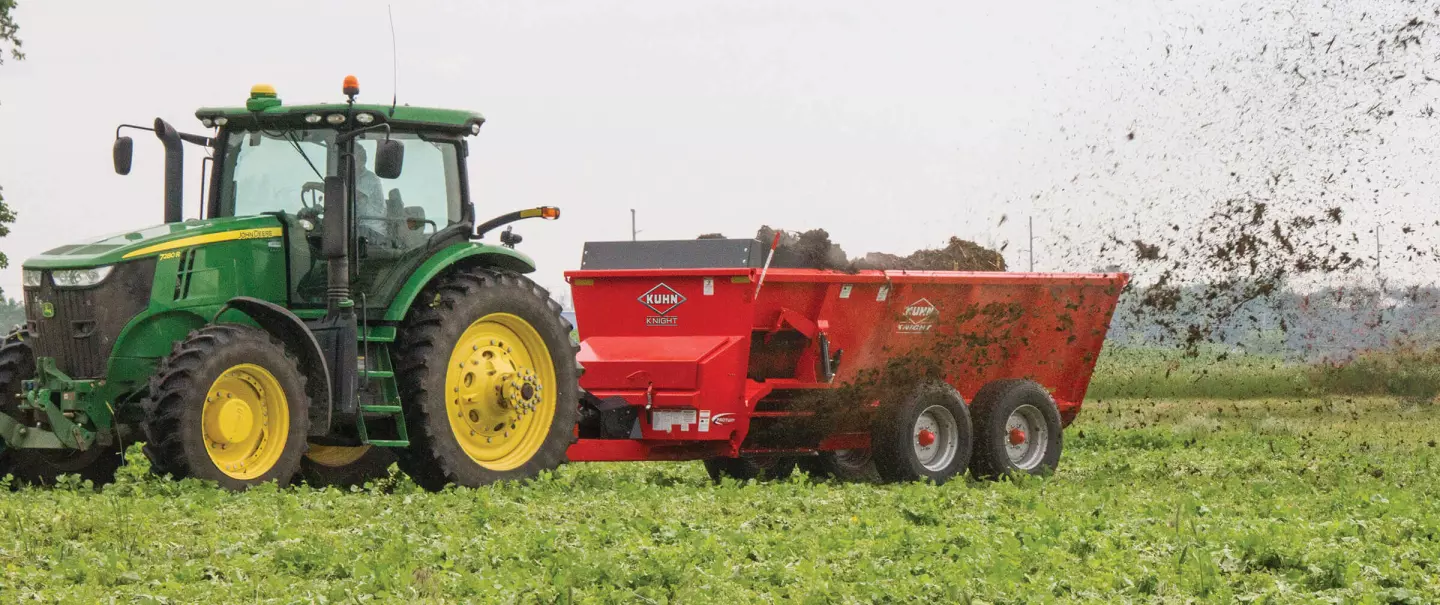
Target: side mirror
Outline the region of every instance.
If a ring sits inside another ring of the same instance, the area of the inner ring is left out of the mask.
[[[128,175],[131,171],[133,156],[133,138],[126,136],[120,136],[115,140],[112,151],[114,169],[117,174],[122,175]]]
[[[327,176],[324,183],[324,213],[322,239],[322,256],[327,259],[345,258],[347,254],[349,230],[349,216],[345,182],[342,176]]]
[[[403,168],[404,146],[399,140],[378,140],[375,162],[375,174],[382,179],[394,179],[400,176]]]

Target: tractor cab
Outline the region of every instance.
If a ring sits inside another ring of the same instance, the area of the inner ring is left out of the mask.
[[[328,104],[285,107],[272,88],[262,85],[254,88],[246,108],[200,109],[196,114],[203,124],[217,127],[213,148],[214,167],[207,184],[206,216],[215,217],[275,216],[284,226],[284,246],[289,255],[287,302],[293,309],[324,308],[327,268],[322,252],[326,178],[342,177],[351,196],[349,266],[354,297],[369,309],[383,310],[430,249],[465,241],[473,234],[474,210],[468,199],[465,136],[477,134],[484,119],[479,114],[454,110],[348,104]],[[342,157],[351,161],[346,174],[341,174]]]

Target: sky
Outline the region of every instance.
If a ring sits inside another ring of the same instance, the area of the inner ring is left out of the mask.
[[[1028,268],[1027,219],[1034,219],[1036,271],[1081,271],[1128,260],[1122,242],[1164,231],[1172,222],[1198,226],[1217,200],[1248,195],[1309,205],[1325,195],[1345,201],[1348,244],[1368,254],[1375,224],[1402,250],[1401,229],[1440,219],[1429,174],[1435,126],[1424,112],[1435,93],[1420,76],[1430,58],[1398,53],[1363,71],[1377,36],[1406,16],[1307,2],[1200,1],[1161,3],[1115,0],[1028,3],[876,2],[849,0],[686,2],[661,1],[453,2],[247,2],[223,11],[191,2],[23,0],[15,13],[29,59],[0,65],[0,187],[20,217],[0,245],[13,262],[0,276],[6,294],[18,293],[20,260],[53,247],[162,221],[162,158],[158,141],[137,137],[134,170],[125,178],[110,170],[110,146],[116,125],[164,118],[183,130],[202,131],[192,112],[200,106],[242,105],[252,84],[272,83],[286,103],[340,101],[343,76],[357,75],[363,100],[478,110],[489,120],[470,148],[471,190],[480,218],[544,204],[563,208],[561,221],[517,223],[542,284],[563,295],[562,271],[578,268],[583,241],[629,239],[634,208],[641,239],[687,239],[706,232],[749,237],[761,223],[788,229],[825,228],[853,257],[867,251],[900,253],[943,244],[952,234],[1003,250],[1012,269]],[[199,156],[189,147],[186,216],[199,211]],[[1389,264],[1414,280],[1430,275],[1395,250]],[[393,56],[387,6],[393,10],[396,51]]]

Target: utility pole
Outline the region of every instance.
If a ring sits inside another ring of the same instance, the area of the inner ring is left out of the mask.
[[[632,221],[632,242],[637,241],[638,237],[638,231],[636,228],[636,210],[632,208],[630,210]]]
[[[1376,236],[1376,256],[1375,269],[1378,275],[1381,264],[1381,227],[1378,223],[1375,230]]]
[[[1033,233],[1033,216],[1028,217],[1028,247],[1027,251],[1029,258],[1029,272],[1034,273],[1034,265],[1033,250],[1034,246]]]

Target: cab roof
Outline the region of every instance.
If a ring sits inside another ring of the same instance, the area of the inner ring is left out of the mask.
[[[480,113],[464,110],[423,107],[358,104],[353,105],[354,114],[368,113],[373,116],[373,124],[388,123],[395,126],[410,127],[423,130],[448,132],[456,134],[475,134],[485,119]],[[313,114],[320,116],[322,125],[326,117],[335,114],[344,115],[349,107],[343,103],[328,103],[285,106],[276,100],[275,104],[253,112],[246,107],[206,107],[198,109],[195,114],[198,119],[214,121],[218,118],[225,117],[227,126],[250,126],[262,124],[268,126],[292,126],[315,125],[305,121],[305,117]]]

